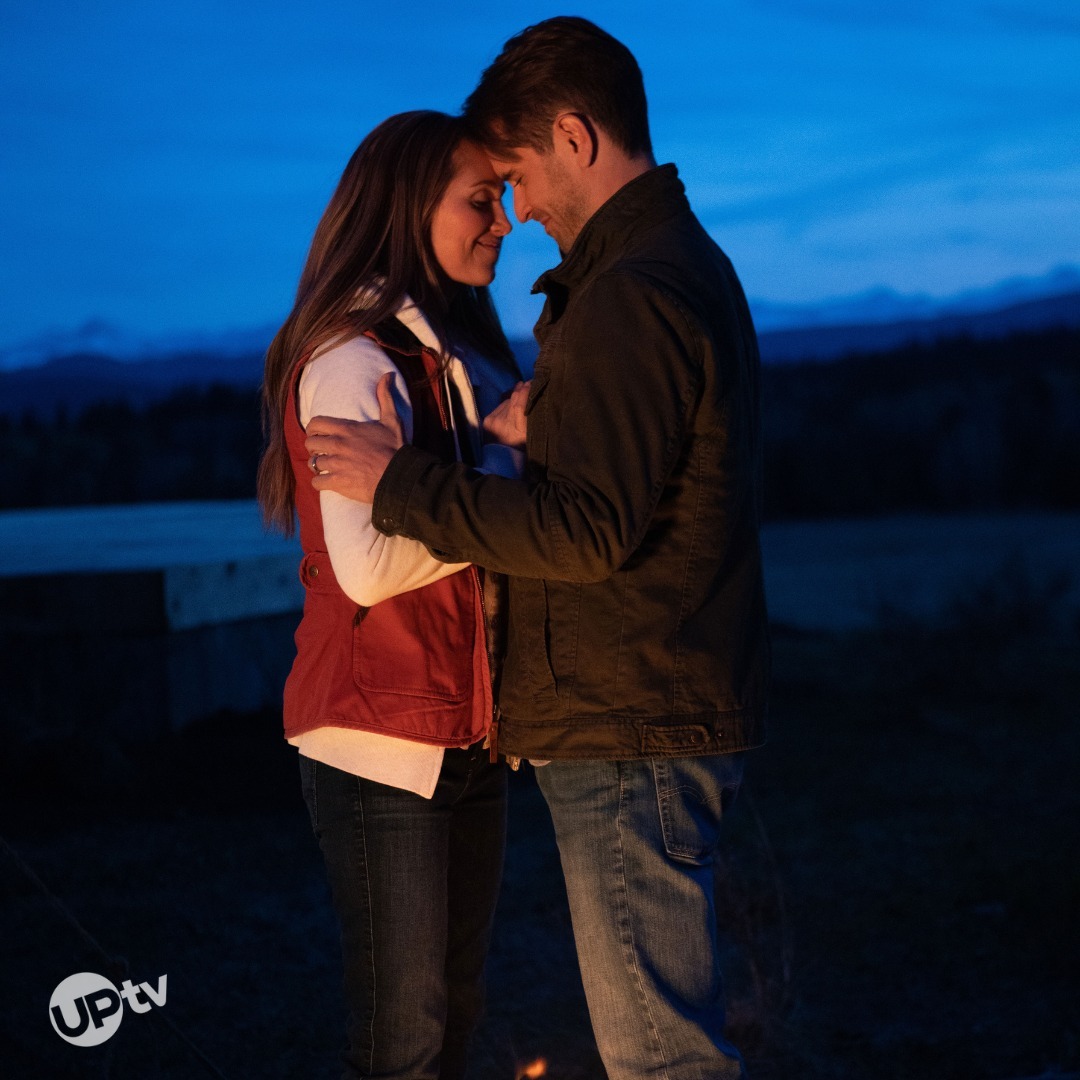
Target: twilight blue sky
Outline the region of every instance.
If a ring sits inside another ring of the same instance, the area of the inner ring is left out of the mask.
[[[592,18],[632,47],[645,73],[657,159],[677,161],[698,215],[734,260],[751,299],[807,303],[879,287],[942,296],[1080,262],[1080,12],[1076,0],[727,0],[693,4],[675,0],[583,0],[575,5],[311,0],[185,0],[184,4],[123,0],[3,2],[0,132],[0,346],[99,318],[141,335],[274,324],[284,316],[315,223],[351,151],[366,131],[389,113],[423,106],[455,111],[507,36],[548,15],[571,12]],[[496,294],[509,332],[526,333],[537,310],[527,288],[557,253],[538,225],[518,226],[506,243]]]

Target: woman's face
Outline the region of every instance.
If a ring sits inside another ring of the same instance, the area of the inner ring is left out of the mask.
[[[453,157],[454,174],[434,211],[431,226],[431,244],[436,259],[443,271],[452,281],[471,286],[487,286],[493,281],[502,239],[512,228],[501,203],[504,185],[496,175],[486,154],[473,143],[466,141],[460,144]]]

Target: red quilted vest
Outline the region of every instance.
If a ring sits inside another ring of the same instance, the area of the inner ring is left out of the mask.
[[[324,725],[372,731],[434,745],[467,746],[482,738],[491,724],[493,705],[484,615],[477,571],[471,566],[434,583],[385,600],[369,608],[357,606],[338,586],[325,546],[318,492],[313,488],[304,437],[294,405],[285,412],[285,438],[296,482],[296,502],[303,555],[299,573],[306,592],[303,616],[295,634],[297,654],[284,690],[284,722],[286,739]],[[409,388],[414,420],[413,443],[453,461],[454,440],[446,419],[442,380],[436,376],[437,360],[432,351],[391,346],[369,331],[402,373]],[[298,380],[308,357],[304,357],[293,372],[291,400],[295,403]]]

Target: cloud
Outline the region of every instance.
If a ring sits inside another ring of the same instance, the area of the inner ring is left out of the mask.
[[[202,327],[264,323],[278,316],[292,289],[315,223],[354,145],[384,115],[412,107],[456,109],[505,39],[542,13],[489,2],[454,6],[423,0],[404,5],[266,0],[255,19],[242,5],[196,0],[180,6],[101,0],[73,18],[60,0],[13,7],[0,47],[0,128],[6,167],[0,179],[0,276],[7,298],[0,337],[23,336],[43,320],[73,324],[95,315],[126,323]],[[856,289],[945,273],[924,236],[945,236],[959,281],[962,252],[988,266],[1031,272],[1077,258],[1070,229],[1052,226],[1048,209],[1075,178],[1067,163],[1080,158],[1080,65],[1074,4],[1047,0],[921,0],[892,4],[854,0],[733,0],[724,4],[582,0],[577,9],[628,41],[645,72],[657,150],[680,163],[693,203],[709,227],[732,241],[763,296],[857,280]],[[535,305],[526,290],[556,256],[543,234],[526,226],[509,238],[497,285],[501,308],[516,327],[531,324]],[[899,208],[917,201],[907,227]],[[65,283],[57,296],[56,267],[63,265]],[[822,246],[829,234],[847,239],[832,248]]]

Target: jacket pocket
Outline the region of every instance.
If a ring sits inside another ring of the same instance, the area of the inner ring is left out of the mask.
[[[549,653],[549,621],[545,583],[542,579],[510,577],[509,582],[509,608],[511,615],[509,622],[510,652],[524,661],[528,692],[534,696],[555,694],[555,680]],[[512,693],[519,689],[507,687]]]
[[[357,612],[353,629],[353,681],[358,688],[368,692],[394,694],[459,703],[472,693],[473,655],[477,631],[473,577],[467,569],[433,584],[399,595]]]
[[[528,396],[525,407],[525,414],[527,418],[526,443],[526,453],[528,462],[534,466],[547,464],[547,455],[549,420],[549,404],[547,398],[547,391],[551,376],[551,369],[538,364],[534,371]]]
[[[551,368],[538,365],[534,370],[530,385],[530,389],[524,410],[527,417],[531,413],[539,400],[543,397],[551,376]]]

